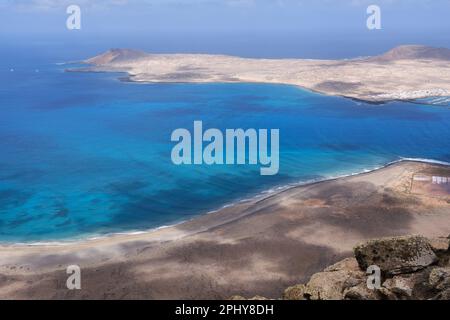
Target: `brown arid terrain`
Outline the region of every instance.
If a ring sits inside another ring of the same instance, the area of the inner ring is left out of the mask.
[[[394,100],[410,100],[431,97],[450,97],[450,49],[411,45],[406,45],[395,48],[380,56],[339,60],[291,59],[259,59],[220,55],[198,54],[150,54],[140,51],[125,49],[114,49],[85,61],[90,67],[76,69],[70,71],[110,71],[127,72],[129,81],[150,83],[159,82],[190,82],[195,83],[218,82],[243,82],[272,83],[294,85],[324,94],[342,96],[376,103]]]
[[[77,298],[86,299],[221,299],[237,295],[248,297],[259,295],[269,298],[280,298],[287,287],[312,281],[311,276],[332,265],[353,255],[353,248],[359,243],[376,238],[417,234],[431,239],[448,236],[450,232],[450,195],[447,184],[450,176],[450,166],[407,161],[403,161],[372,172],[295,187],[277,193],[240,203],[174,226],[138,234],[120,235],[64,244],[18,245],[4,245],[0,247],[0,299],[73,299]],[[66,267],[74,264],[81,267],[81,290],[68,290],[66,286]],[[364,260],[351,260],[347,267],[360,272]],[[443,264],[428,252],[432,258],[426,270],[431,272],[429,265]]]

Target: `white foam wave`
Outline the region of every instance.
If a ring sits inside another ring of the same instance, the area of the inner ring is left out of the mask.
[[[422,158],[413,158],[401,157],[398,159],[387,163],[387,164],[370,168],[362,169],[362,171],[339,175],[329,176],[324,178],[310,179],[273,187],[258,193],[254,196],[237,200],[224,205],[217,209],[206,212],[206,214],[211,214],[233,206],[237,204],[265,198],[271,195],[279,193],[292,188],[321,182],[334,180],[368,173],[376,171],[397,163],[408,161],[436,164],[450,166],[450,162],[432,159]],[[9,246],[56,246],[69,245],[89,241],[103,239],[121,235],[124,236],[128,236],[144,234],[171,227],[184,223],[189,220],[184,220],[170,225],[166,225],[145,230],[137,230],[122,232],[117,232],[99,235],[81,236],[71,239],[56,241],[49,241],[6,243],[0,243],[0,245]]]

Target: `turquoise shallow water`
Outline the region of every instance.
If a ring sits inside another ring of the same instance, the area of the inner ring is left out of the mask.
[[[176,223],[275,187],[372,169],[403,157],[450,161],[450,110],[445,107],[396,102],[383,105],[370,105],[342,98],[319,95],[292,86],[255,84],[136,84],[117,81],[118,74],[66,73],[63,66],[43,63],[32,67],[22,66],[11,72],[8,67],[1,67],[0,113],[0,241],[48,241],[115,232],[146,229]],[[172,164],[170,134],[176,128],[192,128],[194,120],[202,120],[205,128],[280,128],[280,173],[275,176],[260,176],[258,166],[176,166]]]

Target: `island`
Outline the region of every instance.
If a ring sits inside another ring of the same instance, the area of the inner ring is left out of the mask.
[[[127,80],[135,82],[153,83],[164,82],[206,83],[217,82],[239,82],[272,83],[294,85],[324,94],[351,98],[376,103],[381,103],[393,100],[412,100],[422,98],[450,96],[450,49],[413,45],[404,45],[395,48],[379,56],[337,60],[295,59],[266,59],[244,58],[232,56],[203,54],[151,54],[141,51],[126,49],[113,49],[84,61],[89,66],[69,71],[126,72],[128,75]]]

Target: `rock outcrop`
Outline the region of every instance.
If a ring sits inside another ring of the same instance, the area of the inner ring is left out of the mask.
[[[330,267],[319,273],[313,275],[307,284],[290,287],[284,293],[283,299],[330,299],[337,300],[346,299],[369,300],[381,299],[396,300],[425,299],[450,299],[450,263],[449,238],[426,239],[420,236],[404,236],[371,240],[359,245],[354,248],[355,258],[348,258]],[[380,271],[380,277],[379,286],[369,285],[373,276],[366,271],[371,266],[377,266]]]
[[[404,236],[371,240],[359,245],[354,248],[355,257],[345,259],[313,275],[308,283],[291,286],[285,290],[282,299],[289,300],[390,300],[418,300],[427,299],[450,300],[450,237],[444,238],[429,239],[419,236]],[[379,275],[378,282],[373,279]],[[378,274],[372,271],[379,270]]]
[[[360,269],[365,270],[372,265],[377,265],[382,270],[384,274],[393,275],[413,272],[424,268],[436,262],[437,258],[430,243],[426,238],[418,236],[412,236],[410,237],[400,237],[372,240],[357,246],[354,249],[355,257],[358,262]]]

